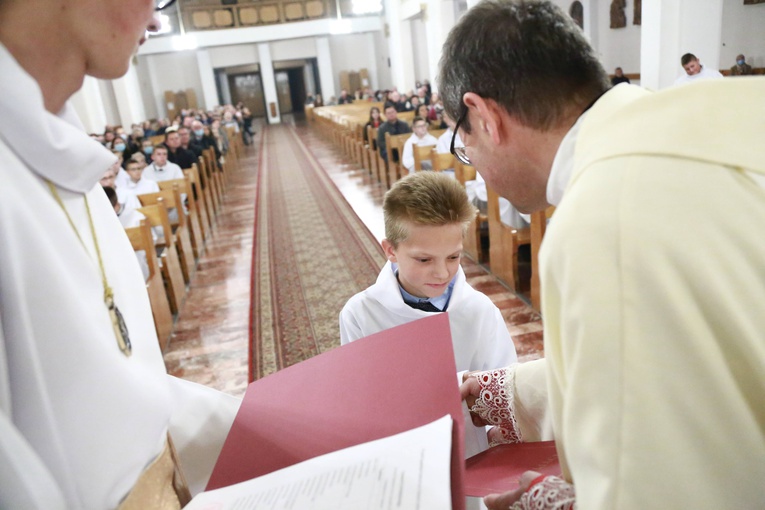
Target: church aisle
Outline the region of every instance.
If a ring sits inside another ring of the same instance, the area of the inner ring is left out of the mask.
[[[258,131],[252,146],[246,147],[240,170],[232,174],[222,210],[217,219],[213,237],[209,240],[186,298],[164,357],[169,373],[185,379],[204,384],[234,395],[243,395],[248,381],[251,275],[258,175],[263,168],[262,156],[269,151],[262,146],[264,131],[270,140],[269,147],[295,142],[298,137],[308,152],[290,164],[301,166],[313,159],[324,169],[353,210],[377,240],[384,236],[381,207],[384,190],[378,183],[373,183],[365,171],[345,161],[335,149],[304,123],[293,124],[288,120],[289,125],[273,126],[255,126]],[[542,353],[542,324],[538,314],[506,288],[482,266],[465,257],[462,264],[469,282],[473,287],[489,296],[502,312],[514,341],[521,361],[539,358]],[[334,322],[322,329],[333,330],[338,325]],[[263,372],[274,369],[275,365],[271,364]],[[291,161],[290,157],[282,155],[281,159]],[[294,167],[293,171],[306,171]]]

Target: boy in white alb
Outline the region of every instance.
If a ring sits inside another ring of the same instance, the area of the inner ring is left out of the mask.
[[[117,188],[120,203],[126,203],[132,197],[136,197],[142,194],[153,193],[160,191],[159,187],[156,181],[149,180],[143,177],[143,167],[138,161],[131,161],[127,164],[126,169],[129,179],[124,185]]]
[[[468,285],[460,263],[465,228],[476,212],[468,202],[465,191],[457,181],[443,174],[431,172],[417,172],[395,183],[384,199],[386,239],[381,242],[389,262],[383,268],[375,284],[351,298],[340,313],[340,331],[342,344],[403,324],[426,317],[429,313],[448,312],[457,370],[461,372],[488,369],[503,361],[508,364],[516,363],[517,357],[512,340],[499,310],[488,297]],[[466,427],[466,456],[473,456],[488,447],[485,430],[473,427],[465,407]]]
[[[412,136],[406,141],[403,149],[403,153],[401,161],[403,166],[407,169],[410,174],[414,172],[414,145],[421,146],[435,146],[439,140],[427,132],[428,121],[421,117],[415,117],[412,124],[413,132]],[[423,164],[423,169],[431,171],[432,167],[425,167],[431,163],[428,161]]]
[[[144,168],[143,178],[157,182],[178,179],[183,179],[184,175],[181,168],[174,163],[168,161],[168,156],[167,147],[161,143],[154,146],[152,157],[152,162]]]

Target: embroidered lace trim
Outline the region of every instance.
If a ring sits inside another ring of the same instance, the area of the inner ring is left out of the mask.
[[[538,477],[531,487],[521,496],[520,500],[513,504],[509,510],[573,510],[575,507],[575,490],[573,485],[558,477],[552,476]]]
[[[515,365],[505,368],[482,372],[475,374],[481,389],[479,396],[471,409],[486,422],[496,426],[489,431],[488,437],[490,446],[506,443],[516,443],[522,441],[521,433],[516,421],[514,406]]]

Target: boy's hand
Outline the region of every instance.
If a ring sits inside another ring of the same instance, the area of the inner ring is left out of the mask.
[[[461,398],[466,402],[468,409],[471,409],[480,395],[481,388],[479,382],[473,374],[478,372],[466,372],[463,376],[463,383],[460,387]],[[475,413],[471,411],[471,420],[476,427],[484,426],[488,424]]]

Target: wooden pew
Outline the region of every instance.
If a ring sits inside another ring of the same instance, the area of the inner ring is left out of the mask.
[[[499,195],[487,185],[487,199],[488,205],[487,210],[489,233],[489,258],[492,273],[507,284],[515,292],[520,294],[521,288],[518,267],[518,251],[520,246],[531,242],[530,228],[517,229],[502,222],[500,216]]]
[[[154,205],[141,207],[138,210],[145,215],[151,227],[162,227],[165,241],[159,257],[161,269],[168,297],[171,310],[174,314],[178,313],[185,297],[186,287],[180,261],[173,239],[169,218],[164,203],[158,203]]]
[[[481,236],[482,225],[486,224],[487,216],[478,212],[467,228],[463,250],[476,262],[483,262],[486,258],[482,247]],[[455,176],[460,183],[464,186],[467,181],[475,180],[476,172],[474,167],[464,165],[450,154],[448,155],[452,157],[452,163],[455,169]],[[457,172],[456,168],[459,168],[459,172]]]
[[[183,171],[193,189],[196,190],[196,194],[192,197],[195,200],[197,213],[199,220],[200,229],[205,242],[211,235],[212,219],[209,214],[209,209],[206,196],[201,182],[197,165],[195,164],[189,169],[184,169]]]
[[[125,230],[133,248],[137,252],[144,252],[149,270],[149,277],[146,282],[146,286],[149,297],[157,335],[160,347],[164,351],[169,341],[173,326],[173,318],[164,284],[159,261],[157,257],[149,224],[146,220],[142,220],[140,226],[126,228]]]
[[[370,168],[370,172],[374,179],[379,183],[385,183],[384,173],[380,170],[386,168],[383,166],[381,167],[380,163],[383,159],[379,157],[377,142],[378,128],[374,128],[370,126],[368,129],[368,146],[367,150],[368,154]]]
[[[207,207],[208,217],[211,225],[214,223],[219,207],[217,194],[214,188],[214,184],[210,179],[208,175],[207,168],[204,158],[200,157],[194,165],[197,169],[198,174],[201,185],[201,192],[204,196],[205,203]]]
[[[185,282],[189,285],[196,269],[196,262],[191,242],[191,237],[189,225],[181,198],[180,188],[177,185],[171,189],[166,189],[159,192],[138,195],[139,200],[143,206],[158,205],[164,205],[168,211],[168,220],[169,222],[170,210],[174,209],[177,214],[177,224],[174,229],[171,221],[170,225],[172,240],[177,249]],[[165,234],[165,244],[169,243]]]
[[[433,145],[423,146],[413,145],[414,167],[414,171],[417,172],[422,171],[422,161],[429,161],[430,163],[431,169],[433,169],[433,162],[432,155],[435,151],[435,146]]]
[[[193,188],[191,184],[190,171],[184,171],[185,178],[158,182],[161,191],[174,190],[177,186],[180,193],[186,194],[186,206],[188,213],[185,217],[188,224],[192,247],[195,259],[199,258],[203,252],[205,240],[203,236],[199,210],[197,201],[194,197]]]
[[[216,217],[220,210],[222,203],[222,192],[219,186],[219,181],[215,177],[209,164],[204,156],[199,157],[198,165],[203,185],[207,187],[210,190],[211,202],[213,206],[213,212]]]
[[[430,157],[431,162],[433,166],[433,171],[441,171],[450,170],[454,171],[455,163],[455,157],[450,153],[438,153],[435,148],[433,148]],[[465,181],[463,172],[462,180],[460,182],[464,185]]]
[[[403,147],[405,143],[412,135],[412,133],[407,133],[396,135],[392,135],[386,132],[385,134],[387,157],[388,155],[387,168],[387,176],[386,187],[389,188],[398,180],[403,176],[406,169],[402,170],[401,159],[403,152]],[[398,157],[398,161],[394,162],[392,157],[394,150]]]
[[[551,206],[545,210],[536,212],[531,215],[531,262],[532,269],[531,274],[531,304],[536,310],[541,311],[541,292],[539,274],[539,252],[548,221],[553,215],[555,208]]]

